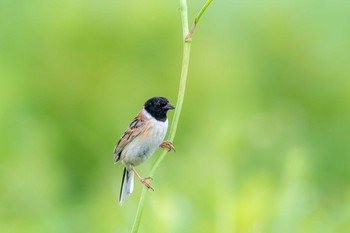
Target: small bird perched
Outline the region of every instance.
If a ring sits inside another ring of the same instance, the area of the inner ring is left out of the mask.
[[[148,176],[143,179],[137,172],[134,167],[142,163],[152,155],[158,147],[166,148],[170,151],[175,149],[170,141],[163,141],[167,132],[168,124],[167,114],[168,110],[175,109],[173,105],[164,97],[153,97],[145,102],[144,106],[138,114],[133,120],[116,145],[114,151],[114,159],[116,162],[120,160],[124,167],[123,175],[119,199],[120,206],[122,205],[128,195],[132,193],[134,185],[134,173],[143,185],[153,190],[153,188],[147,180],[152,178]]]

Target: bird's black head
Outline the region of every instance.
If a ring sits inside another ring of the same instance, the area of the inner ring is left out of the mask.
[[[145,110],[157,120],[165,122],[167,118],[166,114],[168,110],[174,109],[176,108],[172,105],[170,103],[165,97],[154,97],[150,99],[146,101],[146,102],[144,105]]]

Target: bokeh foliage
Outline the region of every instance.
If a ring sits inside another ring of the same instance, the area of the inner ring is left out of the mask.
[[[194,34],[186,97],[175,141],[177,152],[168,156],[158,169],[153,181],[156,191],[148,195],[140,232],[294,232],[317,233],[350,232],[350,171],[349,167],[350,97],[350,3],[346,1],[239,1],[224,0],[213,2]],[[112,153],[115,143],[147,98],[157,95],[167,96],[174,103],[176,99],[181,62],[181,26],[177,1],[52,1],[34,0],[30,1],[2,0],[0,7],[0,232],[24,232],[128,232],[131,227],[142,185],[136,183],[134,192],[121,208],[117,203],[122,170],[121,164],[113,164]],[[192,19],[204,3],[200,1],[188,1],[189,14]],[[146,175],[159,152],[139,169],[141,174]]]

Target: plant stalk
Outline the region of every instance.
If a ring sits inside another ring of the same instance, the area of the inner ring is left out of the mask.
[[[182,65],[180,81],[178,95],[175,112],[173,118],[169,134],[169,139],[172,143],[174,140],[178,124],[182,108],[185,92],[188,71],[190,56],[191,40],[188,40],[187,37],[189,35],[188,20],[187,4],[186,0],[180,0],[180,6],[182,26],[183,36],[183,50]],[[141,223],[142,214],[145,202],[145,198],[147,193],[148,187],[143,187],[136,214],[131,232],[133,233],[137,233],[139,229],[140,221]],[[150,171],[149,176],[153,176],[156,170],[159,165],[163,160],[167,154],[167,150],[164,150],[155,162]],[[194,22],[198,21],[201,16],[212,1],[213,0],[208,0],[197,16]],[[194,28],[191,32],[191,36],[193,34]]]

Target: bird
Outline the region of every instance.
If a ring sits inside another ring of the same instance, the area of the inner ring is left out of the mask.
[[[140,111],[134,119],[116,144],[114,151],[114,161],[116,162],[121,161],[124,168],[119,198],[120,206],[124,203],[126,197],[132,193],[134,186],[134,174],[136,175],[140,182],[148,188],[154,190],[151,184],[146,180],[153,179],[149,176],[142,178],[134,168],[146,161],[155,151],[158,147],[165,148],[170,152],[171,150],[175,151],[175,148],[169,140],[163,141],[167,132],[168,126],[167,112],[175,108],[168,100],[167,98],[161,96],[157,96],[147,100]]]

